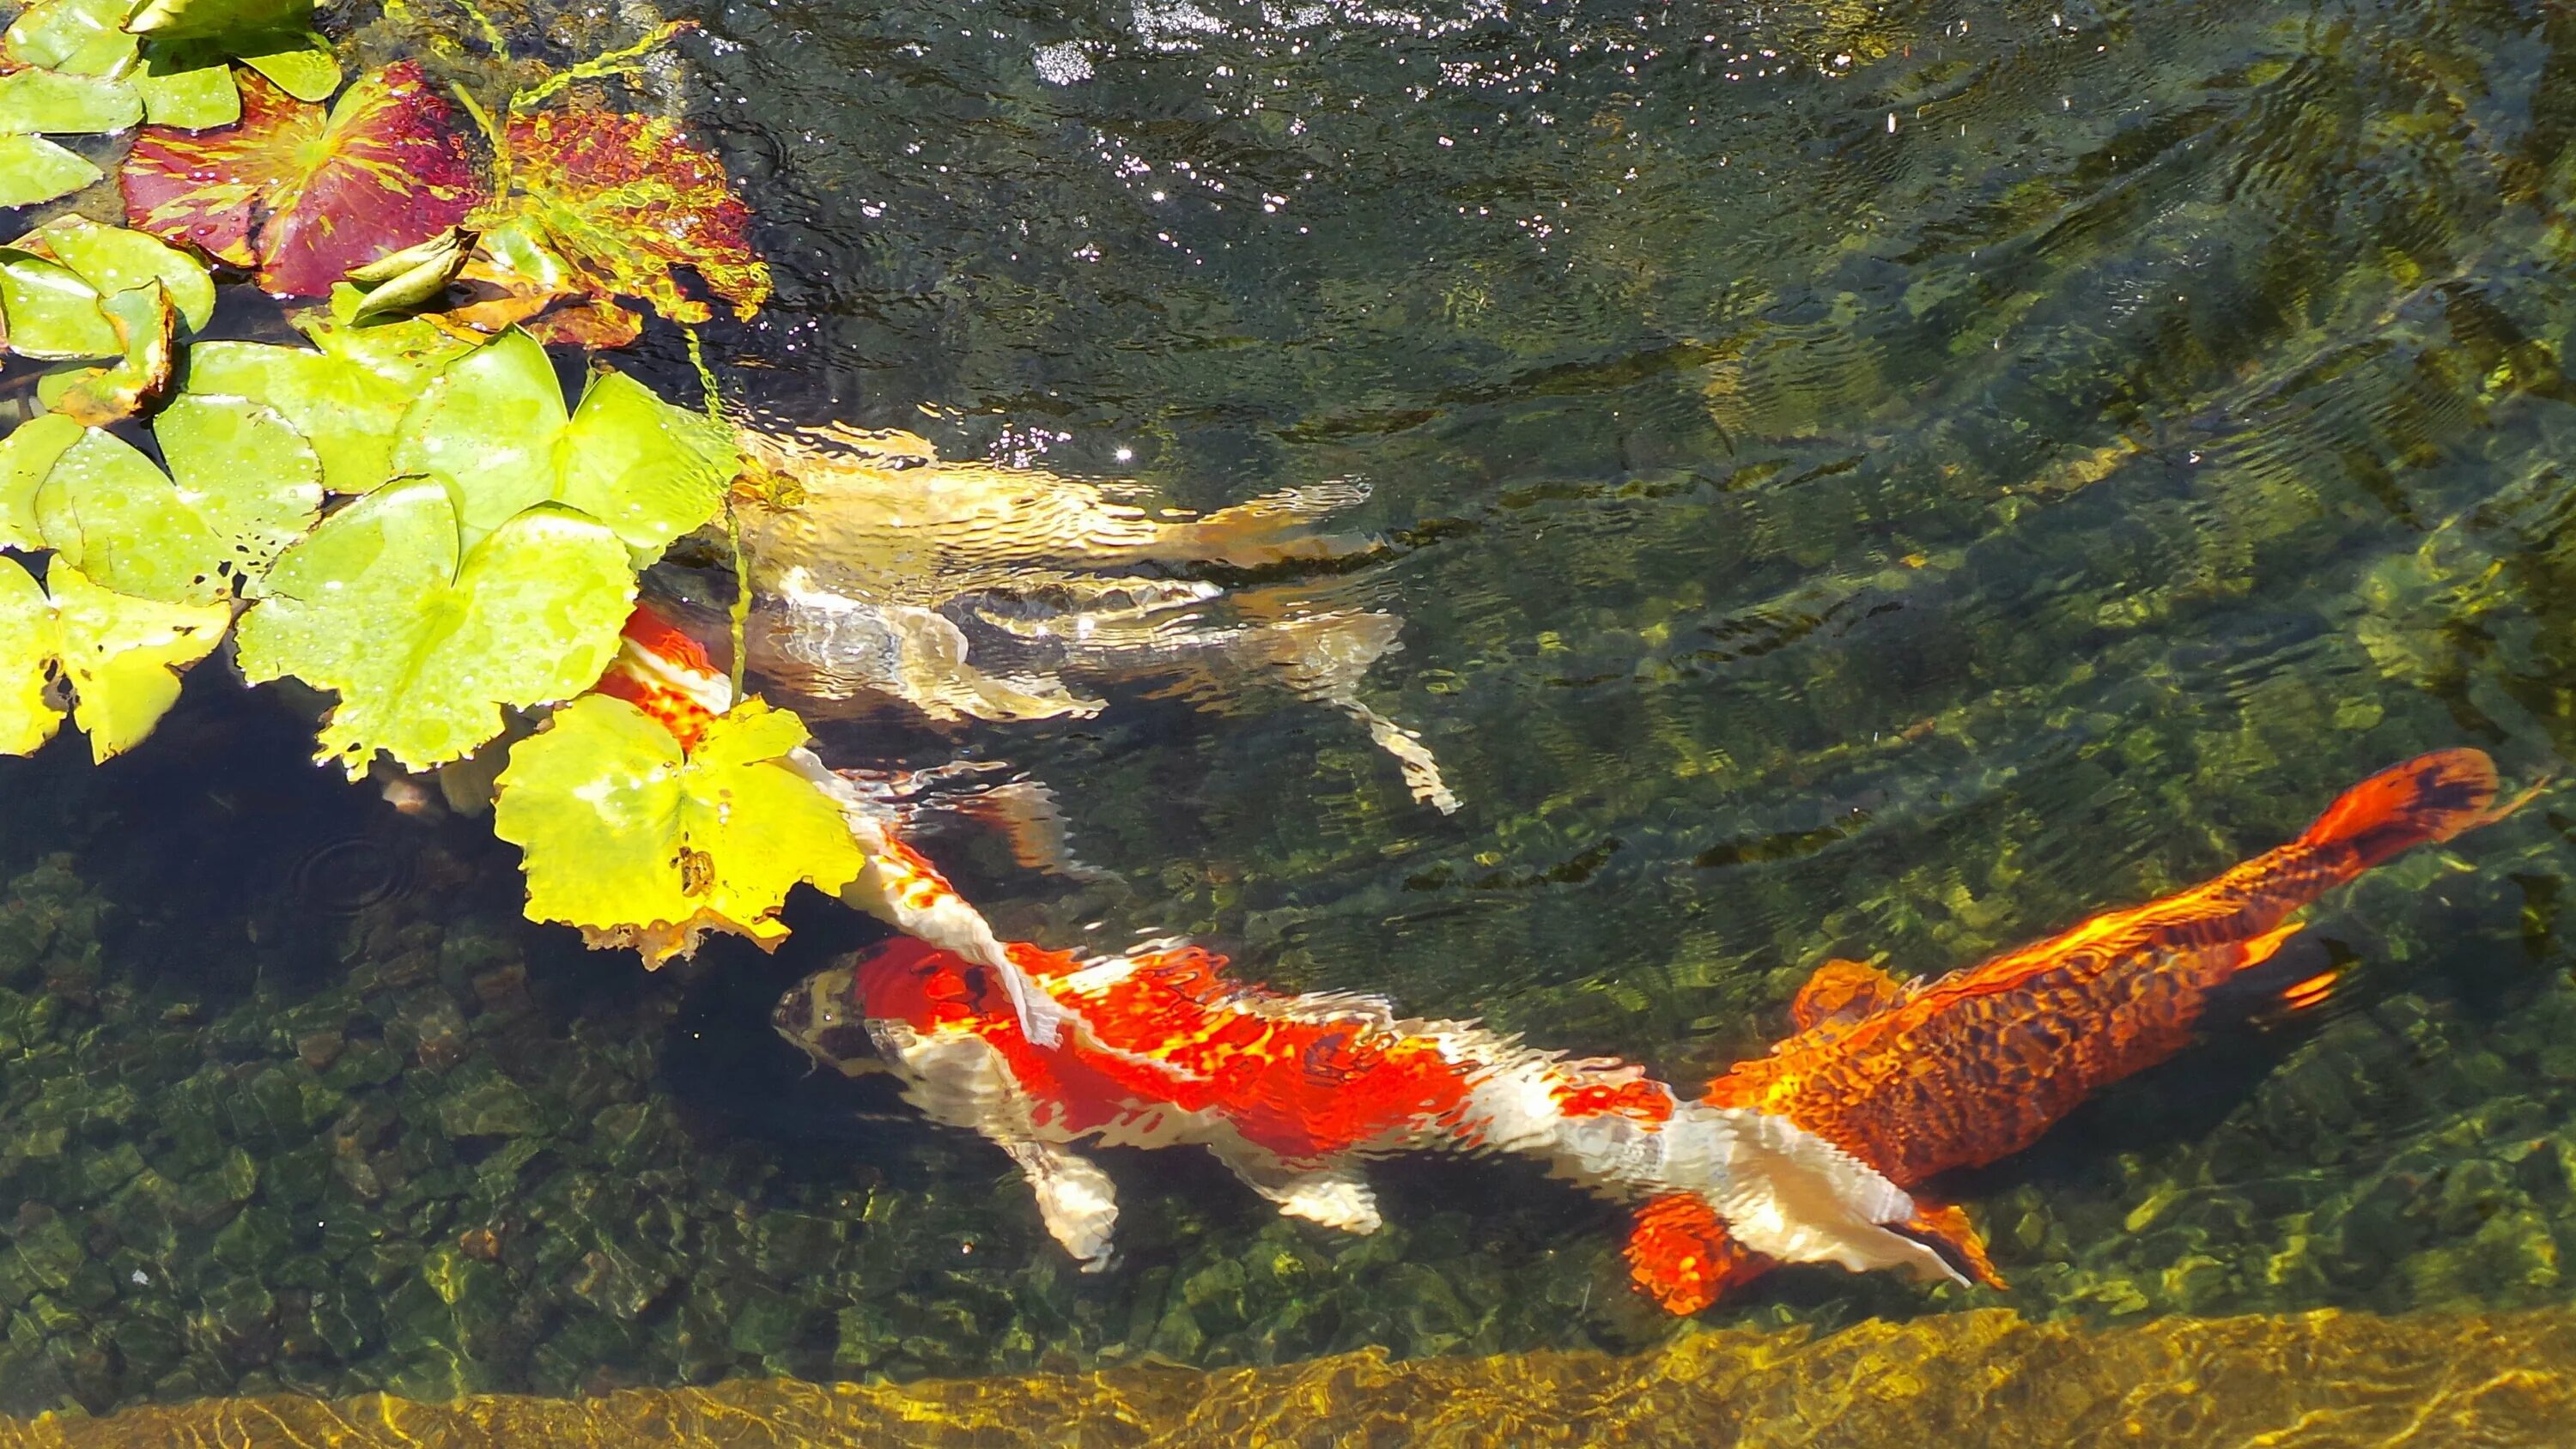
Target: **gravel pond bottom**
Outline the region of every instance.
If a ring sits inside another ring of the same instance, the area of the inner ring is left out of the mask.
[[[926,1381],[902,1386],[743,1380],[705,1389],[629,1390],[579,1400],[497,1395],[437,1406],[377,1395],[336,1402],[282,1396],[138,1409],[106,1418],[0,1422],[0,1449],[219,1444],[400,1449],[400,1445],[851,1446],[1527,1444],[1886,1446],[1894,1443],[2260,1445],[2296,1448],[2558,1444],[2576,1412],[2576,1312],[2391,1317],[2333,1312],[2157,1322],[2110,1328],[2029,1321],[2007,1310],[1981,1310],[1906,1323],[1870,1322],[1829,1334],[1721,1330],[1690,1335],[1647,1355],[1566,1352],[1394,1362],[1373,1349],[1282,1367],[1212,1371],[1142,1368],[1090,1374]]]

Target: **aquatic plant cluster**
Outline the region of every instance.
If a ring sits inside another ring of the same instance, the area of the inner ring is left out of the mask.
[[[342,90],[336,61],[264,49],[276,27],[310,38],[311,15],[202,4],[137,13],[87,0],[47,0],[22,12],[6,35],[23,131],[117,129],[145,119],[118,171],[131,231],[67,213],[24,237],[0,262],[9,351],[73,363],[39,382],[47,412],[0,439],[8,486],[6,547],[47,556],[44,579],[7,569],[7,747],[22,754],[47,740],[67,710],[101,761],[135,747],[178,696],[178,677],[232,636],[251,683],[290,678],[333,695],[317,748],[358,778],[379,758],[419,772],[506,750],[507,712],[566,701],[601,678],[635,598],[637,568],[721,514],[741,457],[720,419],[669,405],[627,374],[601,366],[569,407],[540,339],[617,346],[641,329],[628,296],[683,324],[711,315],[671,274],[684,263],[740,316],[755,312],[769,286],[721,168],[664,120],[555,99],[569,82],[610,74],[670,33],[515,92],[498,121],[406,60],[365,72]],[[642,947],[656,965],[719,925],[773,943],[789,888],[849,886],[863,857],[818,787],[770,764],[806,742],[796,718],[750,702],[706,732],[701,759],[631,706],[601,697],[528,746],[495,828],[530,851],[530,913]],[[270,295],[330,299],[305,311],[308,346],[175,340],[207,324],[215,296],[207,259],[241,269]],[[163,42],[199,41],[204,66],[162,83]],[[146,416],[168,475],[108,426]]]

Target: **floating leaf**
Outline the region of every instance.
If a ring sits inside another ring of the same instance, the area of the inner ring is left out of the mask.
[[[459,278],[476,292],[475,300],[446,312],[448,320],[490,334],[518,324],[543,343],[605,349],[627,346],[641,336],[642,320],[638,313],[591,292],[588,283],[565,261],[536,240],[531,223],[523,220],[506,223],[483,236],[460,271]]]
[[[0,75],[0,133],[108,133],[134,126],[143,119],[142,103],[133,88],[120,80],[30,68]]]
[[[749,211],[735,195],[722,165],[669,121],[580,106],[510,116],[504,133],[512,195],[493,208],[495,225],[521,222],[536,245],[562,261],[579,285],[567,295],[588,296],[613,313],[612,296],[640,297],[666,318],[684,323],[708,320],[710,308],[682,291],[674,272],[691,268],[738,317],[750,317],[771,294],[770,274],[749,243]],[[503,258],[502,270],[528,275],[531,257]]]
[[[89,735],[94,760],[102,762],[139,744],[177,698],[184,669],[214,651],[231,619],[230,607],[175,605],[126,597],[102,588],[58,556],[50,563],[43,592],[15,561],[0,562],[0,753],[25,754],[52,736],[61,716],[46,682],[57,669],[74,692],[73,720]]]
[[[50,685],[61,655],[60,630],[49,599],[35,580],[16,560],[0,560],[0,755],[27,755],[54,736],[63,716]]]
[[[147,126],[133,146],[122,175],[130,224],[165,239],[189,244],[236,265],[257,266],[260,286],[279,295],[323,296],[351,268],[423,240],[460,221],[482,197],[482,182],[467,152],[454,107],[427,83],[416,63],[403,62],[360,78],[326,116],[255,73],[241,76],[242,118],[235,126],[201,134]]]
[[[462,227],[453,227],[428,240],[351,271],[348,281],[367,290],[352,313],[352,320],[359,323],[416,311],[441,295],[465,261],[476,234]]]
[[[147,122],[157,126],[199,130],[231,125],[241,117],[240,93],[222,51],[209,43],[156,41],[142,46],[139,66],[127,77],[143,101]]]
[[[499,783],[494,832],[525,850],[529,918],[579,926],[593,945],[633,945],[650,966],[689,952],[710,929],[736,932],[770,950],[789,933],[778,915],[789,893],[800,881],[832,894],[855,879],[866,862],[837,806],[814,781],[781,759],[808,738],[798,717],[750,699],[708,722],[696,746],[686,752],[666,728],[625,701],[594,693],[558,710],[545,731],[514,746]]]
[[[149,278],[144,285],[117,292],[105,298],[100,307],[120,336],[123,356],[107,367],[79,367],[53,372],[39,379],[38,397],[43,406],[87,427],[99,427],[143,412],[166,395],[173,376],[178,315],[166,287]]]
[[[94,762],[102,762],[133,747],[145,738],[178,697],[181,673],[220,645],[233,614],[226,604],[185,605],[134,598],[99,587],[58,554],[48,567],[47,585],[60,630],[63,666],[75,696],[73,720],[90,738]]]
[[[542,504],[504,522],[470,550],[461,549],[457,515],[445,484],[424,478],[388,485],[348,506],[279,558],[261,585],[262,599],[242,620],[239,658],[253,683],[291,675],[341,696],[320,734],[319,758],[339,760],[355,778],[380,749],[415,771],[463,757],[502,731],[502,707],[526,707],[569,697],[590,685],[614,655],[635,588],[625,549],[603,524],[571,509]]]
[[[0,317],[6,317],[8,349],[29,358],[66,360],[116,356],[124,347],[117,329],[100,310],[98,292],[68,267],[18,247],[0,248]]]
[[[631,378],[604,368],[595,372],[577,410],[568,416],[552,364],[539,343],[515,328],[454,363],[424,392],[403,423],[391,464],[396,471],[445,478],[457,485],[467,537],[476,537],[540,500],[560,501],[608,524],[630,547],[651,554],[715,516],[737,461],[731,432],[705,415],[674,407]]]
[[[135,61],[137,40],[122,28],[133,0],[38,0],[21,11],[0,40],[0,52],[16,64],[87,76],[111,77],[123,74]]]
[[[37,135],[0,134],[0,207],[33,206],[76,191],[101,179],[104,174],[82,156]]]
[[[313,0],[146,0],[124,24],[132,33],[170,39],[205,38],[284,31],[291,32],[309,30],[313,15]]]
[[[309,30],[300,33],[277,35],[258,43],[240,45],[236,51],[245,63],[294,97],[311,102],[325,102],[339,89],[343,74],[326,41]]]
[[[33,498],[59,458],[85,434],[82,426],[55,413],[46,413],[21,424],[0,439],[0,547],[32,551],[47,547],[36,524]]]
[[[110,294],[159,281],[191,329],[204,328],[214,308],[215,290],[209,271],[195,259],[141,232],[103,225],[77,214],[66,214],[21,238],[15,245],[64,264],[101,294]]]
[[[107,586],[129,595],[171,602],[204,603],[231,597],[235,582],[254,580],[312,525],[321,501],[320,464],[306,442],[270,409],[249,400],[191,393],[173,402],[155,421],[155,434],[173,470],[167,477],[137,450],[107,432],[90,431],[62,453],[34,497],[32,515],[45,544]]]
[[[361,295],[345,285],[335,290],[330,309],[314,309],[297,320],[319,349],[234,342],[199,343],[189,350],[190,388],[257,399],[274,409],[309,440],[322,460],[325,486],[337,493],[364,493],[392,476],[390,458],[396,430],[408,410],[441,369],[473,347],[417,320],[358,327],[348,320]]]

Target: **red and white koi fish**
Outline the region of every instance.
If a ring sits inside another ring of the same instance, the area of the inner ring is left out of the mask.
[[[1095,960],[1012,942],[1017,967],[1083,1027],[1046,1046],[1026,1037],[989,971],[919,940],[901,940],[807,979],[778,1003],[776,1028],[821,1063],[851,1075],[890,1069],[912,1103],[939,1122],[977,1132],[1005,1149],[1032,1185],[1047,1229],[1089,1272],[1107,1265],[1117,1210],[1112,1182],[1078,1146],[1201,1146],[1284,1213],[1348,1231],[1373,1232],[1380,1214],[1361,1169],[1369,1158],[1422,1149],[1535,1156],[1556,1175],[1613,1198],[1683,1195],[1776,1259],[1943,1272],[1935,1251],[1913,1238],[1912,1201],[1882,1176],[1785,1116],[1687,1101],[1636,1067],[1608,1059],[1569,1059],[1469,1023],[1401,1018],[1382,1000],[1351,994],[1287,995],[1226,979],[1224,958],[1183,943],[1157,943]]]
[[[1984,1165],[2024,1149],[2099,1088],[2166,1060],[2187,1045],[2214,993],[2247,994],[2299,1009],[2326,999],[2334,968],[2286,947],[2300,928],[2294,916],[2329,890],[2419,844],[2438,842],[2496,818],[2497,771],[2483,752],[2453,748],[2398,765],[2345,792],[2302,836],[2175,896],[2097,916],[2066,932],[1927,983],[1903,984],[1860,962],[1826,962],[1791,1006],[1798,1033],[1713,1080],[1701,1103],[1776,1116],[1834,1144],[1908,1189],[1947,1170]],[[1643,1207],[1628,1251],[1636,1284],[1677,1314],[1697,1311],[1777,1260],[1691,1197],[1670,1194]],[[1959,1276],[2002,1287],[1982,1240],[1957,1206],[1928,1205],[1913,1215]]]

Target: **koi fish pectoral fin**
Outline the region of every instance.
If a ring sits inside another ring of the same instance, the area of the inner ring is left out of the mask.
[[[2308,1012],[2327,1004],[2350,979],[2360,955],[2342,940],[2292,924],[2250,943],[2246,960],[2231,978],[2210,990],[2205,1018],[2229,1014],[2261,1023]]]
[[[1993,1263],[1986,1244],[1962,1208],[1953,1204],[1925,1204],[1918,1199],[1917,1211],[1905,1223],[1893,1225],[1894,1230],[1935,1250],[1954,1271],[1986,1287],[2004,1290],[2008,1285]]]
[[[1906,987],[1883,970],[1863,962],[1838,958],[1823,962],[1798,991],[1791,1004],[1792,1018],[1801,1032],[1827,1024],[1849,1024],[1903,1001]]]
[[[1253,1190],[1276,1205],[1282,1214],[1361,1235],[1374,1234],[1383,1224],[1375,1194],[1355,1163],[1335,1163],[1315,1170],[1293,1167],[1259,1149],[1211,1147],[1210,1151]]]
[[[1737,1243],[1713,1209],[1695,1195],[1675,1194],[1652,1199],[1639,1208],[1625,1252],[1633,1284],[1675,1315],[1687,1316],[1705,1309],[1729,1291],[1775,1266],[1771,1260]]]
[[[1112,1236],[1118,1213],[1113,1183],[1095,1163],[1061,1145],[1025,1139],[1001,1142],[1034,1191],[1042,1219],[1050,1235],[1081,1263],[1081,1272],[1098,1274],[1111,1264]]]

